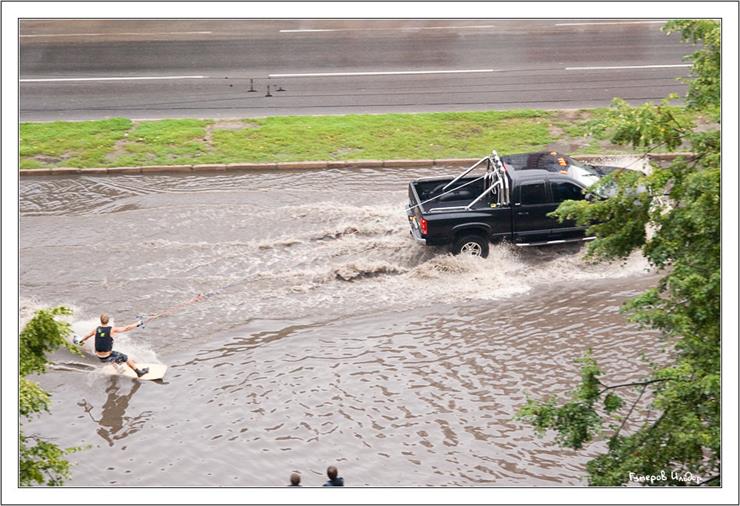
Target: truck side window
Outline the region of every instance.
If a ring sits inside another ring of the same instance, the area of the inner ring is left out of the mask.
[[[567,200],[583,200],[585,196],[582,189],[576,185],[565,181],[551,181],[551,186],[554,202],[561,202]]]
[[[538,182],[536,183],[522,184],[520,187],[520,200],[522,205],[544,204],[549,202],[548,201],[544,182]]]

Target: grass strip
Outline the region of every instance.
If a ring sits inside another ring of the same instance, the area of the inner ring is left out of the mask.
[[[551,111],[525,109],[508,111],[322,116],[283,116],[249,119],[225,120],[173,119],[137,122],[121,118],[76,122],[22,123],[20,129],[20,169],[67,167],[83,168],[151,165],[382,159],[431,159],[479,157],[494,149],[503,154],[548,149],[554,149],[571,154],[626,153],[625,148],[613,146],[600,134],[592,134],[590,125],[605,114],[606,109]]]
[[[110,166],[108,155],[132,127],[132,123],[129,119],[115,118],[106,120],[74,122],[26,123],[20,125],[20,167],[25,169],[59,167],[83,167]]]

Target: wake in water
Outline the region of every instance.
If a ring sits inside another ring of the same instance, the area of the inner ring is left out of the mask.
[[[583,259],[585,249],[579,245],[521,248],[503,244],[492,246],[489,259],[453,257],[446,248],[423,247],[412,240],[404,208],[405,185],[412,174],[390,171],[364,174],[348,171],[339,178],[336,173],[255,174],[232,178],[212,178],[201,176],[147,178],[150,188],[141,186],[141,179],[106,179],[83,187],[67,182],[60,193],[67,196],[115,196],[116,206],[131,206],[126,211],[97,208],[75,217],[76,206],[61,226],[57,216],[26,216],[21,250],[24,273],[22,292],[50,300],[61,298],[84,309],[87,327],[75,330],[82,335],[96,325],[99,312],[114,308],[120,320],[177,306],[199,294],[214,294],[206,300],[183,308],[178,323],[187,327],[195,322],[200,326],[181,330],[194,335],[216,324],[228,329],[230,320],[244,321],[245,316],[298,318],[314,313],[347,314],[363,309],[389,307],[403,309],[420,305],[475,299],[497,299],[523,295],[535,289],[562,289],[563,284],[588,280],[637,276],[647,271],[647,262],[637,253],[623,262],[593,265]],[[52,200],[57,192],[27,184],[23,201],[37,203],[40,212],[69,213],[69,204]],[[122,350],[145,362],[157,361],[146,345],[146,330],[138,330],[117,343]],[[110,248],[109,230],[138,239],[135,248]],[[51,257],[65,261],[65,270],[52,277],[44,266]],[[95,270],[90,270],[90,257],[96,258]],[[436,174],[431,170],[413,176]]]
[[[399,205],[366,206],[328,205],[321,206],[303,205],[298,209],[292,208],[289,214],[304,217],[300,229],[291,234],[241,244],[242,255],[234,255],[233,244],[225,245],[221,254],[243,266],[244,283],[223,295],[225,304],[240,307],[258,308],[261,313],[278,316],[281,309],[289,308],[292,315],[300,317],[317,311],[338,313],[384,307],[403,308],[436,303],[476,299],[499,299],[525,294],[535,288],[560,289],[564,283],[639,275],[648,271],[648,263],[637,253],[622,262],[593,264],[585,260],[585,244],[522,248],[507,244],[492,245],[489,257],[485,259],[451,255],[447,249],[424,247],[414,242],[408,234],[408,226]],[[218,276],[209,282],[219,283]],[[222,281],[234,279],[226,275]]]

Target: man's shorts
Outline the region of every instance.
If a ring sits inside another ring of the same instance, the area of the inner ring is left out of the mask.
[[[101,362],[110,363],[114,363],[118,364],[120,363],[124,363],[128,361],[128,357],[124,354],[116,351],[112,351],[110,355],[106,357],[98,357]]]

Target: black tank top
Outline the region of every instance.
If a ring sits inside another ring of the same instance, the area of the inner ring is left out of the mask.
[[[105,352],[112,351],[112,347],[113,341],[111,334],[111,326],[104,327],[100,326],[96,329],[95,342],[95,352]]]

